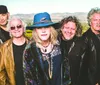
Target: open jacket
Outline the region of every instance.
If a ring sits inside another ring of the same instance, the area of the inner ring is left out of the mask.
[[[63,40],[60,35],[59,39],[61,43],[61,46],[63,58],[62,60],[63,60],[62,64],[63,68],[62,67],[63,78],[62,76],[63,80],[63,85],[77,85],[79,80],[80,67],[81,67],[82,60],[84,56],[85,52],[85,43],[83,43],[83,39],[80,37],[76,37],[76,36],[71,40]]]
[[[9,39],[9,40],[5,42],[5,43],[0,46],[0,85],[16,85],[15,80],[15,73],[16,75],[15,66],[13,52],[12,43],[12,39]],[[27,44],[28,42],[28,40],[26,39]]]
[[[82,63],[80,74],[80,77],[79,80],[80,78],[79,83],[80,81],[79,85],[95,85],[98,81],[100,84],[100,62],[99,64],[100,60],[100,41],[96,35],[91,31],[91,29],[90,27],[88,31],[87,29],[87,32],[83,34],[83,39],[86,44],[86,52],[84,57]]]
[[[45,67],[44,62],[42,58],[42,54],[40,48],[37,47],[35,42],[33,42],[29,43],[26,47],[26,48],[24,52],[23,59],[24,57],[23,61],[24,59],[23,63],[23,67],[25,80],[25,85],[61,85],[61,52],[59,48],[61,47],[59,45],[55,45],[57,46],[56,50],[54,46],[53,52],[53,55],[55,55],[53,58],[53,65],[55,66],[52,68],[56,70],[53,72],[53,78],[51,79],[50,80],[45,70],[46,67]],[[51,84],[50,82],[51,80]]]
[[[6,31],[3,31],[3,29],[0,27],[0,44],[4,43],[6,41],[11,38],[10,37],[9,34],[8,35],[6,34],[6,36],[5,36],[5,33]],[[10,33],[8,32],[8,33]]]

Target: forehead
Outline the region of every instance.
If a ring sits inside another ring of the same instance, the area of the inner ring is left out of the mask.
[[[90,17],[93,18],[100,18],[100,13],[95,13]]]
[[[65,22],[64,26],[76,26],[76,24],[74,22],[70,21],[66,23]]]
[[[8,13],[4,14],[0,14],[0,16],[8,16]]]
[[[22,24],[22,21],[19,19],[12,19],[10,22],[10,24]]]

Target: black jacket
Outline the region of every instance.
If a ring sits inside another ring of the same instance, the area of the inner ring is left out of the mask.
[[[98,82],[100,82],[100,41],[96,35],[90,30],[92,29],[90,29],[85,33],[83,35],[83,39],[86,45],[86,49],[85,56],[83,58],[82,64],[80,72],[79,83],[79,85],[94,85]]]
[[[10,37],[9,32],[5,31],[0,27],[0,44],[1,44],[9,39],[10,39]]]
[[[81,61],[83,57],[84,53],[84,47],[83,40],[80,38],[75,36],[72,40],[65,41],[62,39],[60,39],[61,43],[62,55],[63,53],[63,60],[62,58],[63,62],[63,72],[62,70],[63,74],[63,81],[64,85],[67,85],[65,84],[69,85],[69,84],[73,85],[77,85],[79,77],[79,73],[81,64]]]

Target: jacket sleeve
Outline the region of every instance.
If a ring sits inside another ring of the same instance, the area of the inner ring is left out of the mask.
[[[36,79],[35,77],[36,73],[35,70],[36,72],[35,67],[35,63],[34,65],[35,62],[32,56],[31,57],[30,49],[26,49],[24,50],[23,59],[23,69],[25,82],[25,85],[37,85],[36,82],[35,78]]]
[[[4,62],[4,58],[3,53],[4,55],[2,47],[0,47],[0,85],[6,85],[6,73],[4,69],[5,69]]]

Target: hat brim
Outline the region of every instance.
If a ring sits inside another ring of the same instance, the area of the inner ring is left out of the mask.
[[[56,23],[50,22],[51,23],[46,23],[34,24],[30,26],[27,26],[26,29],[28,29],[32,30],[36,28],[49,26],[52,26],[56,29],[60,28],[59,27],[59,23],[57,21]]]

